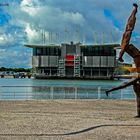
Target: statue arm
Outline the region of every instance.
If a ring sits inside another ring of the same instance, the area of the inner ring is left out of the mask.
[[[124,33],[123,36],[121,44],[121,51],[119,55],[119,59],[117,59],[121,62],[123,62],[123,58],[122,58],[125,51],[126,51],[127,47],[129,44],[130,38],[131,40],[131,35],[135,25],[136,20],[136,16],[138,5],[137,4],[133,4],[134,8],[134,9],[131,14],[127,22],[126,28]]]
[[[119,86],[118,86],[106,91],[106,95],[108,96],[108,93],[113,91],[125,88],[134,84],[139,80],[139,78],[135,78],[133,79],[132,79],[127,82],[125,82]]]

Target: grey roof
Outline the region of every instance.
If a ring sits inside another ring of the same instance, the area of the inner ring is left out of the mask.
[[[116,47],[120,48],[120,44],[105,44],[93,45],[87,45],[83,44],[85,45],[81,45],[79,46],[88,47],[111,47],[116,48]]]
[[[25,44],[24,46],[31,48],[42,48],[55,47],[55,48],[58,47],[58,48],[62,46],[63,45],[55,44],[43,44],[45,45],[41,44]],[[107,44],[95,45],[90,44],[92,45],[90,45],[86,44],[88,45],[84,44],[80,44],[79,46],[84,47],[107,47],[120,48],[120,44]]]
[[[41,44],[26,44],[23,46],[31,48],[41,48],[54,47],[60,47],[60,45],[56,44],[46,44],[48,45],[44,44],[45,45]]]

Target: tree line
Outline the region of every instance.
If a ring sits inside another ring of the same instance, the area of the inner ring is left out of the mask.
[[[28,69],[22,68],[8,68],[2,67],[1,66],[0,71],[7,71],[20,72],[31,72],[31,68],[26,68]]]

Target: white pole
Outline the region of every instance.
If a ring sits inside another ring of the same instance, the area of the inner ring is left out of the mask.
[[[121,100],[123,100],[123,90],[121,88]]]
[[[110,40],[112,44],[113,42],[112,31],[110,34]]]
[[[75,101],[77,98],[77,87],[75,87]]]
[[[96,31],[93,35],[94,43],[95,44],[97,44],[97,35]]]
[[[50,89],[51,97],[52,101],[54,97],[53,96],[53,87],[51,87]]]
[[[98,86],[98,99],[101,99],[101,88],[102,87]]]
[[[104,37],[104,31],[102,34],[102,44],[106,43],[105,42]]]
[[[86,42],[86,36],[87,35],[83,34],[83,44],[87,43]]]

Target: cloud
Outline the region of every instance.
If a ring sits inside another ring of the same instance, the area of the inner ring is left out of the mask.
[[[38,11],[38,8],[35,8],[33,7],[37,5],[35,4],[39,4],[39,1],[37,0],[22,0],[20,6],[21,10],[27,13],[31,16],[33,16],[37,15]]]
[[[74,11],[70,11],[62,10],[61,7],[55,7],[48,5],[42,5],[42,2],[41,2],[37,0],[24,0],[20,2],[19,8],[16,4],[16,10],[11,8],[8,12],[13,14],[10,14],[11,16],[10,24],[13,25],[17,24],[20,27],[25,29],[23,30],[27,32],[26,33],[27,41],[31,43],[34,42],[38,43],[40,38],[40,44],[42,40],[41,37],[42,36],[41,32],[43,29],[46,33],[46,38],[48,41],[48,36],[49,32],[53,32],[54,34],[59,32],[61,34],[60,32],[63,32],[64,35],[64,29],[66,25],[71,31],[76,29],[72,29],[72,28],[77,26],[78,25],[83,26],[85,21],[84,17],[83,17],[82,13],[81,13]],[[62,40],[61,40],[62,42],[64,41]]]
[[[0,45],[1,49],[6,49],[7,53],[11,58],[10,52],[7,48],[12,48],[16,51],[23,53],[24,50],[29,55],[31,50],[27,51],[29,49],[27,48],[22,49],[24,44],[31,43],[35,43],[39,44],[42,43],[42,32],[45,32],[46,42],[50,42],[50,37],[48,36],[52,33],[54,43],[62,43],[65,39],[65,32],[67,29],[67,36],[71,39],[68,41],[74,40],[78,36],[77,31],[79,31],[81,42],[85,40],[87,44],[94,44],[111,43],[109,42],[116,43],[120,43],[127,19],[129,16],[133,8],[132,5],[133,2],[136,2],[136,0],[127,1],[117,0],[105,0],[107,1],[99,0],[81,0],[79,1],[71,0],[14,0],[7,0],[9,7],[2,8],[1,15],[6,19],[2,23],[3,28],[0,28]],[[131,40],[138,48],[140,45],[139,41],[140,37],[140,12],[138,12],[136,26],[134,31],[135,33]],[[13,61],[13,63],[18,66],[22,64],[22,59],[24,60],[24,55],[17,60],[21,62],[21,64]],[[59,35],[59,40],[56,41],[56,34]],[[5,62],[7,62],[6,59],[8,60],[9,58],[5,58]],[[1,2],[5,2],[4,0]]]
[[[29,24],[27,24],[27,26],[25,28],[25,32],[27,35],[28,41],[32,43],[37,41],[40,37],[39,33],[34,29],[31,28]]]
[[[19,47],[18,48],[18,49],[13,50],[13,48],[5,49],[7,48],[3,49],[0,49],[0,66],[3,67],[1,66],[6,67],[23,67],[27,68],[31,67],[31,51],[26,49],[27,48]]]
[[[8,35],[4,34],[0,36],[0,46],[5,45],[13,44],[15,40],[14,41],[14,37],[10,34],[6,34]]]

